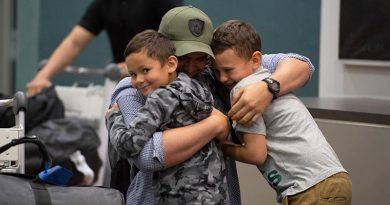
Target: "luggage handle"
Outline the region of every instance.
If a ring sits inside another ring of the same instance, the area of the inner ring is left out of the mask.
[[[20,138],[19,138],[11,140],[12,141],[0,147],[0,153],[1,153],[14,146],[21,144],[28,143],[32,143],[38,146],[43,158],[41,163],[40,170],[46,170],[50,168],[52,164],[52,161],[50,156],[48,153],[46,148],[42,142],[35,136],[28,136]]]
[[[70,65],[65,67],[64,72],[67,73],[79,75],[93,75],[102,76],[109,79],[113,81],[119,81],[121,78],[121,69],[114,63],[109,63],[104,69],[96,68],[81,67],[75,66]],[[46,58],[39,63],[39,69],[43,68],[47,63],[48,61]]]
[[[25,94],[23,92],[19,91],[20,92],[15,93],[14,98],[10,99],[0,100],[0,107],[4,106],[7,107],[13,107],[13,112],[15,116],[19,113],[20,110],[26,111],[27,105],[27,98]]]

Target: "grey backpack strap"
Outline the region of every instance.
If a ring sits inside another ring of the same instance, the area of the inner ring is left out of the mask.
[[[44,185],[40,183],[33,182],[29,182],[31,187],[34,194],[35,202],[36,205],[52,205],[50,195],[48,191]]]

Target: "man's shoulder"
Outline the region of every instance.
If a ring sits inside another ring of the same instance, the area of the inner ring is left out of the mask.
[[[115,88],[115,90],[125,87],[132,87],[131,81],[131,77],[126,77],[124,78],[118,82]]]
[[[130,77],[127,77],[123,79],[116,85],[114,90],[111,96],[111,101],[112,103],[117,101],[120,97],[128,95],[132,95],[142,97],[142,94],[139,92],[132,86]]]

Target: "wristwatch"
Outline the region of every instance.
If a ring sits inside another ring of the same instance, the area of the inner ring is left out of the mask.
[[[267,83],[268,90],[270,91],[273,96],[273,97],[272,101],[273,100],[277,98],[280,91],[280,83],[278,81],[268,77],[261,80]]]

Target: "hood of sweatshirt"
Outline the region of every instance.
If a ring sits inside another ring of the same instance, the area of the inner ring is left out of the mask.
[[[197,120],[201,120],[209,116],[212,111],[213,107],[213,98],[211,92],[205,88],[196,80],[191,78],[187,75],[183,73],[178,73],[178,77],[165,88],[169,90],[178,98],[179,102],[188,113]]]

